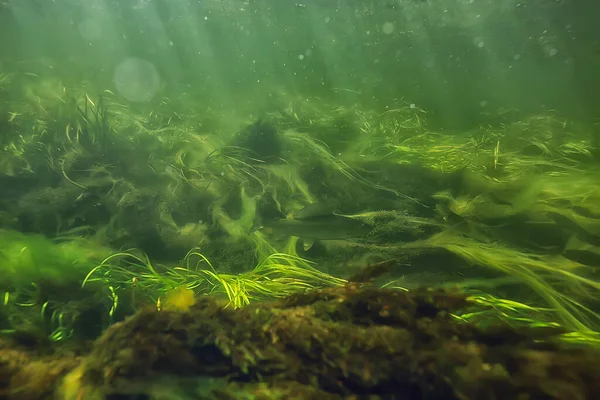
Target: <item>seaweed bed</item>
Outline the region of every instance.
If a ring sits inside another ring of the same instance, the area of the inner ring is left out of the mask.
[[[29,348],[24,340],[19,343],[0,342],[0,398],[14,399],[377,399],[600,399],[600,369],[593,368],[600,355],[588,348],[570,348],[552,339],[558,332],[531,328],[516,330],[506,325],[483,330],[453,317],[452,312],[469,307],[469,300],[463,295],[449,291],[422,289],[408,292],[352,283],[342,287],[311,291],[271,302],[257,303],[241,309],[224,308],[222,301],[211,296],[201,296],[187,311],[146,309],[111,327],[81,356],[75,350],[43,352]]]

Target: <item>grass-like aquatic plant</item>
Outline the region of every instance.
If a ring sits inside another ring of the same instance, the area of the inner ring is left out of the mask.
[[[495,296],[488,293],[479,292],[471,294],[468,299],[473,305],[470,310],[454,315],[458,319],[484,327],[500,324],[508,324],[516,329],[523,327],[531,328],[554,329],[557,333],[556,338],[564,342],[576,344],[586,344],[596,347],[600,346],[600,333],[587,329],[561,333],[564,329],[563,323],[557,322],[555,310],[551,308],[533,306],[520,302]]]
[[[586,277],[585,272],[590,268],[558,255],[531,254],[518,251],[504,246],[496,242],[478,240],[464,236],[459,232],[450,229],[435,235],[423,241],[407,244],[405,248],[443,248],[457,255],[470,265],[493,269],[508,275],[517,277],[539,295],[554,311],[563,325],[576,331],[589,332],[599,328],[600,316],[586,305],[586,301],[595,299],[600,288],[600,282]]]
[[[192,250],[184,260],[185,267],[176,267],[172,270],[177,273],[189,288],[200,289],[209,293],[223,293],[227,296],[230,305],[236,308],[249,304],[251,300],[281,297],[297,292],[323,286],[342,285],[345,281],[322,272],[313,267],[310,262],[299,257],[283,253],[273,253],[265,258],[251,271],[235,275],[218,273],[209,261],[200,253],[196,250]]]
[[[112,287],[122,288],[126,286],[131,290],[139,291],[156,301],[170,290],[181,287],[193,290],[197,294],[224,294],[231,306],[238,308],[248,304],[253,300],[281,297],[297,292],[318,287],[343,285],[346,281],[317,270],[310,262],[299,257],[283,253],[273,253],[263,259],[250,271],[239,274],[220,273],[206,257],[197,249],[192,249],[185,257],[180,265],[170,267],[162,266],[156,268],[145,255],[138,255],[133,251],[116,253],[108,257],[90,271],[83,281],[82,287],[94,281],[100,281]]]

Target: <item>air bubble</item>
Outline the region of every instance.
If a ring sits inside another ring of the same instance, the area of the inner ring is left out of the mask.
[[[382,29],[382,30],[384,34],[391,34],[394,32],[395,28],[394,24],[391,22],[387,22],[383,24]]]
[[[114,80],[117,91],[126,98],[131,101],[138,102],[147,102],[153,99],[160,87],[161,82],[159,74],[156,68],[151,62],[137,58],[128,58],[116,67],[114,75]]]

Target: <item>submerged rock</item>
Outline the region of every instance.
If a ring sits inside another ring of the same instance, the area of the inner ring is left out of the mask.
[[[368,285],[351,284],[344,287],[320,290],[297,294],[278,301],[261,303],[238,310],[224,308],[224,303],[210,296],[201,297],[187,311],[147,309],[112,327],[96,342],[80,364],[63,377],[58,399],[418,399],[583,399],[600,398],[600,356],[595,350],[566,348],[546,341],[553,332],[533,330],[516,330],[506,326],[483,330],[454,317],[451,313],[469,307],[469,302],[464,295],[438,290],[418,290],[411,292],[375,288]],[[35,398],[9,384],[5,389],[13,399]],[[11,382],[10,376],[1,376],[1,382]],[[3,373],[18,373],[14,368]]]

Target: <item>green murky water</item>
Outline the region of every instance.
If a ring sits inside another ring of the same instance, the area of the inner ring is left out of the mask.
[[[29,334],[63,344],[94,339],[112,324],[145,307],[186,309],[202,294],[216,294],[235,307],[320,287],[340,286],[367,266],[393,259],[396,265],[374,284],[411,290],[419,286],[458,287],[515,325],[561,325],[579,340],[597,340],[600,251],[600,96],[600,46],[596,18],[600,13],[597,2],[489,0],[278,1],[36,0],[0,1],[0,230],[0,328],[7,337]],[[477,313],[463,316],[478,322]]]

